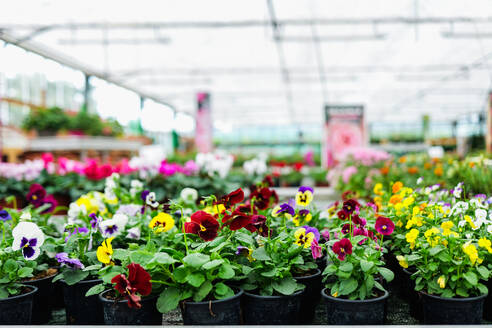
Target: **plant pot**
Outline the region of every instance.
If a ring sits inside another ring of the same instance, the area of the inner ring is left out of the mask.
[[[318,267],[318,268],[321,272],[322,273],[325,269],[327,266],[327,260],[328,260],[326,255],[322,257],[317,259],[316,260],[315,262]]]
[[[299,321],[302,296],[304,290],[300,290],[291,295],[275,296],[263,296],[245,292],[243,298],[242,306],[243,312],[244,323],[248,325],[288,325],[297,324]]]
[[[325,302],[327,319],[327,325],[380,325],[384,324],[386,317],[386,302],[389,296],[389,293],[385,291],[383,296],[371,299],[361,300],[352,300],[332,297],[325,287],[321,292]]]
[[[89,280],[81,281],[71,286],[64,283],[63,284],[64,299],[66,311],[66,324],[85,325],[93,325],[95,324],[100,325],[104,324],[102,304],[98,299],[98,295],[94,295],[87,297],[85,295],[90,288],[102,282],[102,281],[98,279],[96,280]]]
[[[53,302],[52,306],[54,309],[58,309],[65,308],[64,295],[64,287],[62,287],[66,284],[61,281],[59,280],[53,283]]]
[[[410,315],[417,319],[421,321],[423,317],[422,310],[421,298],[419,294],[415,289],[415,281],[411,277],[414,272],[411,267],[406,269],[404,268],[402,269],[401,284],[401,296],[408,301],[410,310]]]
[[[25,282],[32,286],[34,286],[39,290],[33,295],[32,314],[31,323],[37,325],[41,324],[45,324],[49,322],[51,318],[54,298],[54,283],[52,283],[52,279],[56,274],[35,280],[25,281]]]
[[[481,324],[483,313],[483,304],[487,294],[475,297],[463,298],[443,298],[438,296],[420,292],[422,304],[423,318],[423,324],[439,324],[443,325],[450,324]]]
[[[0,299],[0,324],[5,325],[30,325],[31,323],[32,310],[33,298],[38,290],[36,286],[24,285],[32,290],[20,295],[9,297],[4,299]]]
[[[489,292],[487,296],[484,301],[484,305],[483,318],[489,321],[492,321],[492,279],[489,279],[488,281],[484,283],[487,287]]]
[[[242,289],[238,288],[238,292],[232,297],[220,300],[197,302],[186,301],[180,302],[180,307],[184,325],[238,325],[242,323],[241,310],[241,297],[244,293]]]
[[[126,299],[120,300],[113,300],[105,297],[111,290],[107,290],[99,294],[99,301],[102,303],[104,320],[104,324],[109,325],[162,325],[162,314],[156,309],[157,295],[149,297],[143,297],[141,301],[141,308],[137,309],[131,308],[128,307],[128,303]]]
[[[322,280],[321,271],[318,269],[316,269],[316,273],[308,276],[299,277],[295,277],[296,281],[301,284],[305,285],[304,292],[301,297],[301,301],[299,321],[300,324],[309,324],[313,322],[316,307],[320,300],[321,296],[321,290]]]

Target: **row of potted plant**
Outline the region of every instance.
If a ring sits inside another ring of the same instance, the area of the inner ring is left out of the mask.
[[[22,316],[10,316],[2,308],[2,323],[26,323],[31,313],[35,316],[41,305],[47,306],[38,296],[61,284],[68,324],[160,324],[164,313],[179,308],[185,324],[279,324],[310,323],[321,295],[326,301],[328,323],[384,323],[385,303],[388,296],[385,284],[393,279],[393,273],[385,267],[383,257],[386,251],[385,236],[391,235],[393,224],[390,219],[376,215],[376,208],[348,198],[327,211],[318,211],[313,204],[314,190],[310,187],[300,187],[294,200],[280,202],[268,178],[251,188],[250,196],[246,199],[242,190],[238,189],[226,195],[199,198],[195,189],[183,189],[179,198],[165,204],[158,203],[155,193],[145,189],[142,183],[133,182],[130,189],[123,187],[116,173],[106,179],[105,193],[89,192],[70,205],[66,221],[51,217],[45,211],[51,205],[43,203],[46,196],[40,186],[31,191],[29,206],[19,211],[12,209],[4,210],[6,219],[2,221],[4,234],[1,257],[2,270],[10,273],[0,282],[1,306],[11,304],[24,311]],[[50,275],[51,283],[36,292],[32,282]],[[33,308],[14,303],[28,300],[34,294]],[[365,304],[355,312],[353,304]]]

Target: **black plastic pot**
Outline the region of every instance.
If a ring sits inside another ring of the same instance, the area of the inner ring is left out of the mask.
[[[36,286],[24,285],[32,290],[28,292],[20,295],[9,297],[4,299],[0,299],[0,325],[31,325],[32,310],[33,298],[38,290]]]
[[[445,298],[421,292],[420,294],[422,302],[423,320],[423,324],[438,324],[442,325],[453,324],[481,324],[483,313],[483,304],[487,294],[475,297],[465,298]]]
[[[485,297],[484,305],[483,318],[489,321],[492,321],[492,279],[490,279],[486,282],[483,283],[485,283],[487,287],[489,292],[486,298]]]
[[[244,323],[248,325],[280,325],[297,324],[299,321],[302,296],[305,290],[301,290],[291,295],[285,296],[264,296],[253,294],[246,292],[244,294],[242,304]]]
[[[32,314],[31,323],[36,325],[48,323],[51,318],[54,298],[54,283],[52,283],[52,279],[57,274],[50,276],[35,280],[27,281],[26,282],[33,286],[37,287],[38,292],[34,294],[33,301],[32,310]]]
[[[295,277],[296,281],[301,284],[305,285],[305,289],[302,295],[301,300],[299,324],[309,324],[313,322],[316,307],[320,300],[321,296],[320,290],[321,292],[322,279],[321,272],[318,268],[314,274],[307,276],[299,277]]]
[[[81,281],[73,285],[63,284],[64,299],[66,311],[66,324],[85,325],[104,325],[102,303],[98,300],[98,295],[94,295],[87,297],[85,295],[90,288],[102,282],[102,281],[98,279],[96,280],[91,280]]]
[[[140,309],[129,308],[128,303],[126,299],[117,301],[104,297],[112,290],[108,290],[99,294],[99,301],[102,303],[104,320],[104,324],[109,325],[162,325],[162,315],[156,308],[157,296],[145,297],[140,301],[141,307]]]
[[[377,298],[362,300],[351,300],[333,297],[330,295],[326,288],[321,291],[326,306],[327,324],[330,325],[380,325],[384,324],[386,317],[386,302],[389,296],[389,292],[384,292],[383,296]]]
[[[238,325],[242,323],[241,312],[241,297],[244,293],[242,289],[236,289],[238,292],[232,297],[220,300],[197,302],[184,301],[180,303],[180,307],[184,325]]]
[[[414,272],[411,268],[401,270],[403,273],[401,277],[402,283],[402,297],[408,301],[410,310],[410,315],[419,320],[422,321],[423,317],[421,300],[421,296],[419,294],[415,289],[415,281],[411,277]]]

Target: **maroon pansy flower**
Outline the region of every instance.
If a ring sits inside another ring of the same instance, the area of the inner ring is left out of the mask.
[[[354,199],[347,199],[343,204],[343,210],[348,213],[350,214],[354,212],[359,205],[359,203]]]
[[[58,203],[54,196],[50,194],[45,197],[43,201],[43,205],[46,204],[50,204],[50,206],[42,212],[44,214],[53,212],[58,205]]]
[[[352,245],[349,239],[345,238],[344,238],[339,241],[334,243],[332,247],[333,252],[338,255],[338,259],[342,261],[345,260],[346,256],[352,254]]]
[[[219,227],[218,221],[210,214],[204,211],[197,211],[191,215],[191,222],[185,222],[185,232],[188,233],[196,234],[205,241],[210,241],[216,238]]]
[[[39,184],[35,183],[30,186],[30,187],[29,191],[26,197],[28,202],[32,203],[35,207],[39,207],[44,204],[44,200],[46,196],[46,190]]]
[[[341,230],[342,234],[348,234],[350,231],[350,224],[347,223],[343,225]]]
[[[391,219],[385,217],[379,216],[376,220],[375,227],[376,231],[382,235],[387,235],[385,236],[391,235],[394,230],[395,225],[394,224]]]
[[[135,263],[130,263],[127,267],[129,270],[128,277],[122,274],[119,274],[112,278],[111,282],[115,284],[114,288],[122,295],[128,300],[128,306],[131,308],[140,308],[141,306],[140,302],[141,298],[140,295],[145,296],[150,294],[152,290],[151,277],[149,273],[139,264]]]
[[[343,210],[338,211],[337,214],[338,218],[342,220],[347,220],[349,216],[349,213],[342,209]]]
[[[240,209],[236,209],[233,213],[229,215],[225,215],[222,220],[225,226],[228,226],[230,230],[231,230],[235,231],[247,226],[251,223],[251,216],[246,214],[242,211]]]

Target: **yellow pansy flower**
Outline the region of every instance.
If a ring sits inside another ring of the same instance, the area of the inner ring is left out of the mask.
[[[437,281],[437,282],[442,290],[443,289],[444,289],[446,284],[446,280],[444,276],[443,275],[439,277]]]
[[[376,184],[373,189],[374,194],[378,195],[382,195],[383,193],[382,188],[383,190],[383,186],[382,183],[376,183]]]
[[[308,206],[311,202],[313,199],[313,190],[311,187],[301,186],[296,194],[295,199],[297,205],[302,206]]]
[[[483,237],[478,240],[478,246],[487,249],[488,253],[492,253],[492,242],[486,238],[484,237]]]
[[[294,235],[296,239],[295,244],[302,246],[306,248],[310,247],[315,237],[314,233],[312,232],[306,233],[306,229],[304,228],[299,228],[299,229],[295,231]]]
[[[164,232],[168,231],[174,227],[175,223],[174,219],[168,214],[166,213],[160,213],[152,219],[149,224],[149,228],[153,229],[156,233]]]
[[[419,231],[416,229],[412,229],[404,236],[406,237],[406,241],[410,244],[410,248],[413,249],[415,245],[415,242],[419,234]]]
[[[452,236],[456,237],[458,236],[456,232],[451,231],[451,229],[454,225],[454,223],[450,221],[446,221],[441,224],[441,227],[443,230],[442,234],[445,236]]]
[[[408,268],[408,262],[407,262],[405,257],[400,255],[396,256],[396,257],[399,262],[399,265],[404,268]]]
[[[477,229],[477,228],[473,221],[469,215],[465,215],[464,218],[466,222],[468,222],[472,229],[475,229],[473,230]]]
[[[113,239],[113,237],[110,238],[106,239],[102,242],[101,246],[98,247],[97,252],[97,257],[100,262],[106,265],[112,264],[111,255],[112,257],[113,251],[111,243]]]
[[[415,200],[414,198],[410,196],[410,197],[405,198],[403,202],[403,206],[406,207],[408,207],[413,204]]]
[[[439,242],[440,238],[440,236],[435,236],[433,239],[432,236],[440,233],[440,230],[434,227],[431,227],[433,228],[427,230],[424,234],[425,238],[426,236],[427,241],[430,245],[432,247],[436,246]]]
[[[466,255],[468,255],[468,256],[473,266],[476,262],[481,263],[481,261],[478,257],[478,253],[477,249],[473,244],[469,243],[468,243],[464,245],[463,246],[463,250]]]

